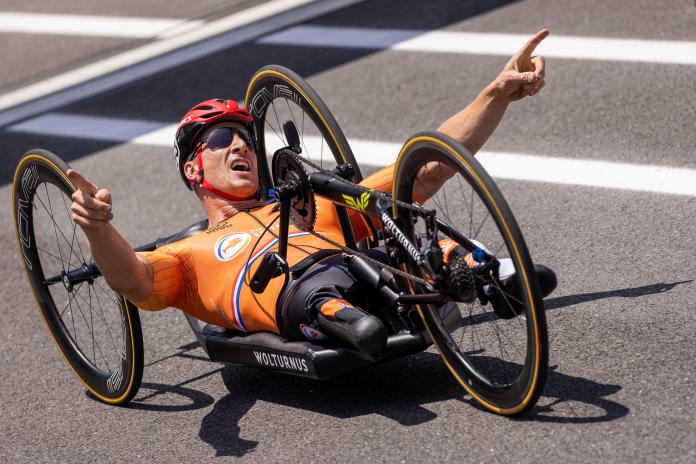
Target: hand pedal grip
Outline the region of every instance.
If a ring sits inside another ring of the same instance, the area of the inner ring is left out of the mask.
[[[255,272],[252,278],[249,286],[253,292],[258,294],[263,292],[266,288],[271,279],[280,275],[284,272],[288,272],[288,267],[286,262],[278,253],[272,252],[268,252],[262,258],[261,263]]]
[[[300,138],[296,126],[292,120],[287,120],[283,125],[283,131],[288,145],[294,152],[299,153],[301,152],[300,142]]]
[[[379,291],[388,303],[395,304],[398,299],[398,294],[389,287],[389,282],[382,279],[382,277],[389,277],[391,273],[383,275],[377,270],[360,257],[353,255],[345,255],[344,261],[353,275],[365,284],[370,286]]]

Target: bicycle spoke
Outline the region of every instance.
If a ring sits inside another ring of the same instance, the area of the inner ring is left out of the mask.
[[[93,289],[95,293],[95,297],[97,301],[102,319],[103,320],[110,338],[115,351],[118,352],[118,350],[114,341],[114,339],[111,332],[104,313],[103,307],[100,300],[96,295],[96,289]]]
[[[283,132],[282,125],[280,122],[275,106],[275,101],[271,101],[271,106],[273,109],[277,123],[278,123],[278,129],[282,134]],[[281,142],[285,145],[287,145],[287,141],[285,140],[283,135],[283,137],[281,137]],[[278,132],[275,133],[278,134]]]
[[[95,341],[95,337],[94,333],[92,329],[90,329],[89,325],[83,311],[76,298],[75,300],[74,300],[86,325],[87,325],[87,328],[90,333],[92,337],[93,342]],[[103,360],[107,367],[107,371],[111,372],[111,369],[107,360],[102,351],[100,346],[96,343],[96,347],[100,354]]]
[[[73,240],[76,236],[76,230],[77,224],[73,221],[70,213],[65,199],[65,195],[61,195],[68,219],[71,222],[73,231]],[[77,243],[80,254],[82,258],[82,262],[85,263],[88,261],[85,258],[85,256],[81,246],[78,239]]]
[[[443,185],[440,189],[442,193],[445,206],[445,210],[443,211],[447,219],[451,222],[449,218],[449,207],[447,199],[447,190],[444,184]],[[443,173],[442,172],[442,163],[438,162],[438,168],[442,177],[444,177]]]
[[[75,343],[79,346],[78,338],[77,336],[77,332],[74,319],[74,309],[72,305],[72,301],[74,301],[74,293],[71,299],[69,296],[69,298],[70,314],[73,328],[74,338]]]
[[[499,322],[497,319],[493,321],[493,324],[496,329],[496,333],[498,334],[502,334],[510,343],[515,350],[519,353],[522,358],[524,358],[524,356],[514,342],[505,331],[501,332],[499,328],[498,323]],[[502,340],[500,343],[501,343],[502,346]]]
[[[282,137],[268,121],[266,119],[265,123],[275,134],[279,139],[281,143],[281,144],[285,144],[285,142]],[[268,147],[265,148],[268,149]],[[268,155],[268,152],[267,153]]]
[[[61,258],[37,246],[37,251],[39,251],[53,258],[58,261],[62,268],[64,269],[66,268],[62,265],[64,264],[68,264],[66,265],[70,266],[70,263],[66,262]]]
[[[293,119],[293,123],[297,128],[297,122],[295,118],[294,113],[291,108],[288,99],[284,99],[291,115],[292,121]],[[303,137],[303,133],[300,133],[300,140],[301,146],[304,146],[305,153],[307,153],[307,158],[310,158],[309,151],[304,141]],[[304,111],[302,111],[303,116],[304,115]]]
[[[43,207],[46,212],[49,216],[53,224],[54,233],[59,254],[61,258],[60,260],[62,263],[66,261],[63,259],[62,250],[60,246],[60,242],[58,236],[58,230],[57,225],[53,219],[53,215],[52,214],[45,205],[41,199],[38,194],[38,188],[34,195],[34,199],[38,200]],[[48,197],[48,192],[45,182],[44,184],[45,188],[47,197]],[[61,265],[63,271],[65,271],[65,267]]]
[[[469,217],[469,238],[472,234],[473,220],[473,208],[474,194],[474,190],[472,186],[471,189],[471,196],[470,200]]]
[[[73,235],[70,241],[67,240],[67,238],[63,232],[62,229],[60,230],[61,234],[65,240],[69,245],[70,255],[68,259],[70,260],[72,257],[74,255],[78,262],[80,261],[79,256],[74,251],[73,243],[76,235],[75,230],[75,225],[72,221],[70,216],[68,213],[68,219],[71,224],[73,224]],[[52,218],[54,213],[53,213],[50,196],[48,194],[47,184],[45,182],[44,185],[46,187],[47,197]],[[61,191],[59,194],[65,204],[64,196]]]
[[[95,282],[103,292],[111,299],[114,304],[118,306],[119,304],[117,300],[112,296],[111,295],[111,291],[104,289],[104,288],[99,282],[99,280],[94,280],[94,284]]]
[[[490,214],[487,213],[484,217],[484,218],[475,232],[472,238],[475,239],[477,238],[480,231],[486,221],[490,215]]]
[[[473,210],[472,212],[473,204],[471,206],[467,203],[466,198],[465,191],[466,189],[462,186],[461,179],[461,175],[458,174],[454,176],[457,180],[458,185],[459,183],[459,188],[462,193],[462,196],[464,200],[464,202],[463,202],[467,209],[470,219],[473,215]],[[472,191],[473,193],[473,188]]]
[[[112,335],[105,317],[104,316],[103,309],[101,312],[102,320],[103,320],[110,338],[112,346],[114,350],[114,352],[118,353],[119,351],[115,342]],[[95,297],[101,309],[101,303],[95,293]],[[84,297],[81,296],[82,302],[86,302],[84,298]],[[90,312],[92,312],[92,308],[90,305]],[[89,288],[90,287],[88,283],[88,290]]]
[[[62,310],[59,312],[58,317],[65,326],[65,324],[63,320],[63,315],[67,309],[70,305],[73,298],[74,298],[74,294],[72,292],[68,294],[68,301]],[[80,284],[79,284],[77,285],[82,285]]]
[[[59,253],[62,257],[61,249],[59,244],[58,233],[59,233],[67,245],[70,246],[70,243],[65,235],[59,227],[53,218],[53,215],[37,195],[33,197],[37,198],[50,218],[53,224],[54,230],[56,237],[57,245],[59,249]],[[71,263],[70,259],[74,255],[79,261],[79,257],[74,253],[72,249],[69,254],[68,261],[64,261],[70,263]],[[65,268],[62,269],[65,271]]]
[[[490,284],[491,280],[492,281],[497,290],[502,294],[506,295],[509,299],[513,300],[518,303],[524,306],[524,302],[516,298],[512,295],[507,292],[504,291],[497,283],[495,279],[491,279],[489,280],[485,279],[478,275],[474,274],[474,277],[485,284]]]
[[[91,298],[91,288],[88,284],[87,289],[88,287],[88,297],[89,301],[88,303],[90,310],[90,322],[92,327],[92,331],[94,331],[93,313],[92,309]],[[92,342],[93,356],[95,360],[95,366],[98,367],[98,365],[96,362],[95,343],[95,339],[96,338],[92,337]]]

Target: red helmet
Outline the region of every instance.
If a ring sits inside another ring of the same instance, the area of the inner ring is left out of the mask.
[[[234,121],[242,124],[254,135],[253,118],[247,110],[239,107],[238,102],[234,100],[212,99],[201,102],[190,109],[184,116],[178,126],[174,145],[176,165],[182,179],[190,190],[191,186],[184,173],[184,165],[195,151],[198,136],[208,127],[213,124],[224,121]]]

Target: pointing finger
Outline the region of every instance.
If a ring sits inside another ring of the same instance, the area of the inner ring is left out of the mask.
[[[545,28],[536,33],[533,37],[529,39],[527,43],[522,47],[518,53],[518,55],[527,55],[527,56],[531,55],[540,42],[548,36],[550,32],[549,30]]]
[[[88,195],[93,196],[98,190],[97,186],[88,180],[83,176],[79,173],[73,169],[69,169],[67,172],[68,177],[75,185],[79,189],[85,191]]]

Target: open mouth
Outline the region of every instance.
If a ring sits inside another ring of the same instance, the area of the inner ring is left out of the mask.
[[[233,162],[230,168],[234,171],[248,172],[250,171],[250,167],[248,162],[247,161],[242,159],[238,159]]]

